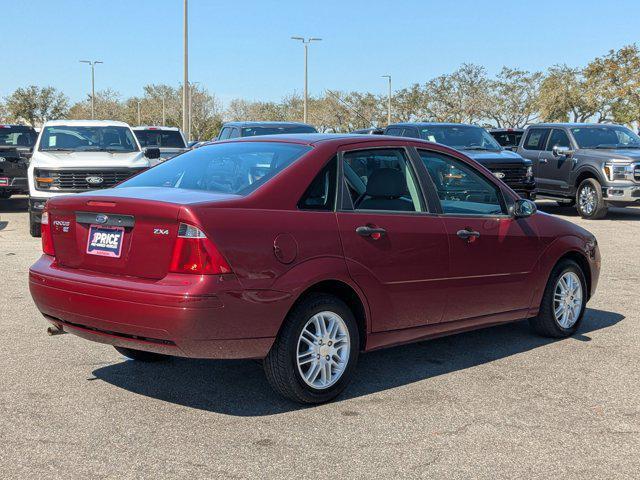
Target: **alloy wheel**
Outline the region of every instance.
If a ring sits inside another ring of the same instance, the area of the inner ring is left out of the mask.
[[[298,340],[296,356],[298,370],[305,383],[315,389],[326,389],[335,384],[341,377],[346,369],[349,359],[351,343],[348,329],[344,320],[336,312],[324,311],[312,316],[304,326]]]
[[[554,291],[554,316],[559,325],[563,328],[568,329],[572,327],[578,320],[582,307],[583,297],[582,284],[578,276],[575,272],[569,271],[560,276],[557,281]]]
[[[580,191],[579,198],[580,209],[587,215],[591,215],[595,210],[597,201],[596,197],[596,193],[594,189],[589,185],[584,185]]]

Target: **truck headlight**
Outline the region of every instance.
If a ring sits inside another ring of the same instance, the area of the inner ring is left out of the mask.
[[[49,189],[53,183],[53,179],[48,171],[35,170],[34,173],[36,188],[40,190],[45,189]]]
[[[622,163],[613,161],[605,164],[604,169],[605,174],[608,180],[612,181],[623,180],[633,180],[634,176],[634,170],[635,166],[629,163]]]

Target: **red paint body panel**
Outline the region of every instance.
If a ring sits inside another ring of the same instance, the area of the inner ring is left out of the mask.
[[[365,350],[373,349],[524,318],[536,314],[550,272],[559,259],[566,254],[579,254],[589,265],[591,295],[596,289],[601,259],[592,234],[570,223],[541,213],[525,219],[456,217],[433,214],[303,211],[296,204],[319,171],[341,150],[380,146],[418,146],[451,155],[474,166],[511,196],[515,195],[480,166],[457,151],[419,140],[353,136],[277,136],[233,141],[291,142],[309,145],[312,150],[247,197],[156,187],[120,188],[54,198],[48,204],[56,258],[44,255],[30,268],[30,289],[36,305],[49,321],[78,336],[99,342],[180,356],[215,358],[260,358],[266,356],[289,310],[304,291],[322,282],[337,282],[352,290],[363,305]],[[233,273],[221,275],[196,275],[168,273],[171,254],[181,221],[202,229],[230,266]],[[76,223],[77,212],[130,216],[136,221],[126,228],[121,259],[86,255],[88,223]],[[356,227],[369,224],[384,227],[388,234],[376,240],[355,234]],[[467,226],[482,233],[476,241],[468,243],[455,234]]]

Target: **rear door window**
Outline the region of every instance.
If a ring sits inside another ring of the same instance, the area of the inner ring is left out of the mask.
[[[337,159],[335,156],[321,171],[314,179],[305,192],[298,204],[298,208],[304,210],[316,210],[331,211],[334,209],[336,188],[336,181]]]
[[[360,150],[344,153],[343,167],[347,193],[355,210],[368,210],[410,212],[419,212],[424,211],[415,175],[403,149],[391,148],[385,149]]]
[[[544,150],[546,141],[548,134],[548,129],[533,128],[528,130],[526,138],[524,143],[523,148],[527,150]]]
[[[387,129],[385,134],[387,135],[394,136],[402,136],[402,128],[395,127],[391,127]]]

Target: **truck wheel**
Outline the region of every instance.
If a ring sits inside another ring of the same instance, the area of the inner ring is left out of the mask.
[[[264,362],[265,374],[273,389],[281,395],[293,401],[306,404],[319,404],[333,399],[345,389],[354,373],[359,353],[359,333],[353,313],[346,304],[336,297],[326,294],[312,294],[297,304],[289,313],[281,330]]]
[[[576,207],[579,214],[586,219],[599,219],[606,216],[608,209],[607,205],[602,194],[602,188],[599,182],[595,179],[591,178],[587,178],[579,185],[576,195]]]
[[[30,218],[30,233],[31,237],[37,238],[41,237],[41,224],[37,222],[32,218]]]
[[[130,359],[143,362],[155,362],[165,360],[169,358],[169,356],[157,353],[138,350],[122,347],[114,347],[120,354]]]
[[[587,296],[587,291],[584,273],[577,263],[571,260],[563,260],[556,265],[552,271],[544,292],[538,316],[529,320],[531,327],[539,334],[547,337],[558,338],[568,337],[578,329],[584,314]]]

